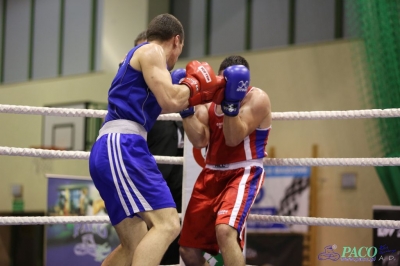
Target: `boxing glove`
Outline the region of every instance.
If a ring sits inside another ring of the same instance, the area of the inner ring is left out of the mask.
[[[181,68],[182,69],[177,69],[171,72],[172,84],[179,84],[182,79],[186,77],[186,70]]]
[[[222,87],[218,89],[214,95],[213,100],[212,98],[212,102],[213,102],[218,105],[222,105],[221,104],[224,98],[225,89],[226,88]]]
[[[199,61],[192,61],[187,64],[186,69],[186,77],[181,80],[180,84],[183,84],[189,87],[190,91],[189,106],[193,106],[206,103],[211,102],[216,91],[221,87],[225,87],[225,81],[223,77],[217,77],[212,69],[208,63],[204,62],[200,63]]]
[[[195,112],[195,108],[196,107],[193,106],[189,107],[185,109],[180,112],[179,113],[182,118],[185,118],[190,116],[194,114]]]
[[[177,69],[171,72],[172,83],[174,84],[178,84],[180,83],[182,79],[186,77],[186,70],[184,69]],[[189,107],[178,113],[181,115],[182,119],[183,118],[190,116],[194,114],[194,107]]]
[[[236,65],[228,67],[224,70],[223,75],[226,81],[226,85],[224,95],[224,99],[222,100],[221,107],[225,115],[233,117],[238,115],[240,107],[240,103],[246,95],[247,91],[250,81],[250,72],[245,66],[241,65]]]

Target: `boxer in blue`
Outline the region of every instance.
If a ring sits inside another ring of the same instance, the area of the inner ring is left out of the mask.
[[[180,230],[179,217],[170,191],[157,166],[155,159],[149,151],[146,141],[147,134],[161,113],[174,113],[195,105],[210,102],[217,91],[221,91],[225,86],[224,79],[216,76],[208,64],[192,61],[183,69],[170,73],[182,51],[184,43],[184,31],[180,21],[170,14],[163,14],[154,18],[150,23],[146,32],[147,42],[137,45],[128,52],[111,84],[108,94],[108,114],[90,153],[89,164],[90,175],[104,202],[112,224],[115,228],[121,243],[104,261],[102,265],[158,265],[169,244],[176,238]]]

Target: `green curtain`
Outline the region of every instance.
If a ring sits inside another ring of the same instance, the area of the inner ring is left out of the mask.
[[[376,170],[379,176],[381,182],[385,190],[392,205],[400,205],[400,166],[392,166],[390,167],[376,167]],[[388,156],[386,157],[400,157],[400,153],[395,153]]]
[[[346,0],[347,26],[353,36],[360,40],[355,44],[354,57],[359,75],[361,87],[361,95],[365,108],[381,109],[392,108],[400,108],[400,0]],[[368,136],[371,149],[376,157],[400,157],[400,118],[386,118],[368,121]],[[377,172],[390,200],[393,205],[400,205],[400,167],[376,167]]]

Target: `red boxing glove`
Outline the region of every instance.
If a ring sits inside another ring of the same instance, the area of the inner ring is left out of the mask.
[[[214,95],[219,88],[224,87],[226,82],[224,78],[216,75],[208,63],[196,61],[192,61],[187,64],[186,69],[186,77],[179,83],[185,85],[189,87],[191,93],[189,100],[189,106],[195,106],[195,105],[207,103],[212,101]]]
[[[224,99],[225,95],[225,87],[220,87],[216,92],[213,98],[212,102],[213,102],[218,105],[222,105],[221,104]]]

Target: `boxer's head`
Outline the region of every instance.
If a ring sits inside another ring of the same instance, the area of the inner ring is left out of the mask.
[[[182,51],[184,43],[184,31],[183,27],[181,23],[177,18],[170,14],[162,14],[155,17],[150,23],[146,32],[147,41],[149,42],[156,41],[165,44],[164,48],[167,58],[167,67],[172,70]],[[168,47],[167,50],[165,47]]]
[[[250,70],[249,65],[247,61],[244,57],[236,55],[232,55],[224,59],[221,63],[218,71],[218,75],[222,75],[223,71],[227,68],[234,65],[243,65],[248,69]]]
[[[144,42],[146,42],[147,38],[146,37],[146,31],[144,31],[140,33],[136,38],[134,42],[134,46],[136,46]]]

